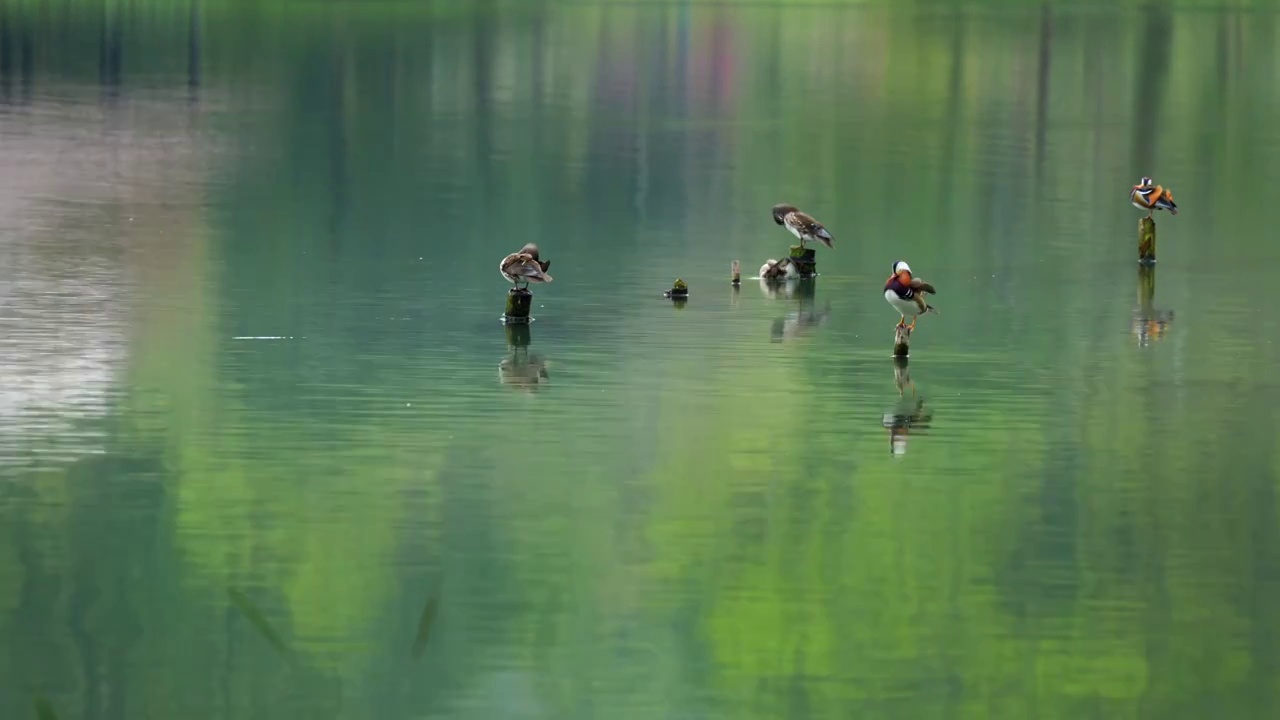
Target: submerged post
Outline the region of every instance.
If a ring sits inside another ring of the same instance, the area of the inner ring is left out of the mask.
[[[512,288],[508,294],[504,316],[504,322],[511,324],[527,324],[530,320],[530,313],[533,294],[526,288]]]
[[[909,356],[910,337],[911,329],[904,325],[900,325],[895,328],[895,337],[893,349],[893,354],[895,358],[905,358]]]
[[[731,264],[731,284],[736,287],[740,285],[740,266],[738,260],[733,260]]]
[[[802,245],[790,246],[790,253],[789,257],[792,264],[796,267],[800,278],[811,278],[816,276],[816,252],[813,248],[808,248]]]
[[[1139,222],[1139,242],[1138,246],[1139,262],[1145,265],[1155,264],[1156,260],[1156,228],[1153,217],[1142,217]]]
[[[1139,307],[1148,312],[1152,306],[1155,290],[1155,267],[1147,264],[1139,267],[1138,299]]]
[[[508,345],[512,349],[527,348],[531,341],[531,333],[529,323],[507,323],[504,328]]]
[[[687,300],[689,295],[689,290],[686,282],[678,277],[673,284],[672,288],[664,293],[664,296],[673,300]]]

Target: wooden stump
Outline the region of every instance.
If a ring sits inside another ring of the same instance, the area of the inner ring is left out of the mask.
[[[525,348],[531,343],[531,335],[529,323],[525,322],[523,323],[507,323],[504,328],[509,347],[514,348]]]
[[[906,325],[900,325],[895,328],[895,337],[893,349],[893,354],[895,358],[905,358],[909,356],[910,337],[911,331]]]
[[[796,267],[800,278],[811,278],[816,276],[816,252],[814,249],[805,247],[801,245],[797,245],[790,248],[790,261]]]
[[[1155,264],[1156,260],[1156,228],[1153,218],[1144,217],[1139,220],[1139,241],[1138,246],[1139,262],[1145,265]]]
[[[511,324],[527,324],[530,320],[530,313],[533,294],[526,288],[512,288],[508,295],[504,317],[504,322]]]
[[[678,277],[673,284],[672,288],[664,293],[664,297],[676,300],[683,300],[687,301],[689,293],[687,283]]]
[[[738,260],[733,260],[731,264],[731,284],[735,287],[740,286],[740,266]]]

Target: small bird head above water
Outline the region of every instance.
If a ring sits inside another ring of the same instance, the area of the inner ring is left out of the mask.
[[[772,214],[773,218],[777,224],[782,225],[787,214],[798,211],[795,206],[787,204],[778,204],[772,207]]]

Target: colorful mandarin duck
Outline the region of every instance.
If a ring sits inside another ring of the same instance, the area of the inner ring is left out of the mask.
[[[885,283],[884,297],[902,316],[897,326],[905,326],[908,315],[912,320],[908,328],[913,329],[919,316],[931,311],[936,312],[935,308],[927,304],[924,297],[924,293],[937,294],[934,287],[921,279],[913,277],[909,265],[904,261],[898,261],[893,264],[892,274]]]
[[[821,242],[829,248],[833,248],[832,242],[833,238],[823,225],[811,216],[798,210],[795,206],[784,204],[779,204],[772,207],[772,216],[776,223],[783,226],[799,239],[802,247],[806,241]]]
[[[532,243],[528,243],[517,252],[505,256],[500,264],[500,272],[504,278],[511,282],[517,287],[522,281],[526,286],[531,282],[539,283],[550,282],[554,279],[545,272],[550,267],[550,261],[540,261],[538,247]]]
[[[1148,211],[1147,217],[1151,217],[1155,210],[1166,210],[1176,217],[1178,210],[1171,192],[1159,185],[1153,185],[1151,178],[1143,176],[1138,185],[1133,186],[1131,193],[1131,202],[1137,208]]]

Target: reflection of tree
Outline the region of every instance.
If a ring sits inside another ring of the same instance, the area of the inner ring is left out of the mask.
[[[1130,140],[1131,154],[1131,167],[1138,175],[1154,173],[1153,164],[1157,155],[1157,147],[1162,128],[1160,114],[1166,87],[1171,57],[1172,17],[1162,5],[1150,5],[1141,13],[1142,26],[1135,79],[1132,135]]]
[[[208,258],[155,240],[141,274],[180,310],[137,309],[124,397],[93,462],[47,468],[1,485],[0,676],[86,691],[88,717],[238,714],[248,707],[286,717],[323,717],[352,689],[412,715],[457,697],[500,703],[499,690],[565,718],[588,696],[606,716],[610,698],[665,703],[661,711],[734,697],[742,717],[886,715],[984,717],[1189,716],[1206,695],[1222,700],[1207,716],[1241,717],[1274,700],[1276,615],[1265,601],[1278,540],[1266,393],[1240,406],[1226,393],[1174,397],[1128,381],[1161,373],[1158,353],[1110,358],[1106,374],[1057,377],[1050,388],[1000,383],[1052,363],[1080,369],[1101,341],[1079,325],[1115,318],[1114,299],[1080,290],[1052,333],[1031,334],[1017,369],[966,366],[949,389],[966,395],[944,442],[925,443],[892,469],[861,397],[875,397],[884,377],[864,382],[825,359],[774,348],[777,361],[746,356],[728,329],[715,350],[666,377],[671,352],[630,345],[621,357],[592,355],[566,332],[554,340],[618,383],[610,391],[632,419],[625,442],[601,438],[598,399],[559,382],[536,409],[559,406],[558,427],[518,454],[480,439],[475,403],[510,401],[493,383],[493,334],[394,329],[333,298],[412,297],[401,310],[418,321],[436,310],[431,290],[492,294],[453,281],[460,269],[491,265],[502,232],[553,233],[557,250],[584,264],[625,247],[642,266],[657,251],[629,242],[642,218],[681,231],[685,210],[736,193],[754,202],[762,184],[815,196],[839,183],[868,190],[848,212],[908,240],[921,255],[980,264],[1028,251],[1020,213],[1044,210],[1014,188],[1065,177],[1112,198],[1110,170],[1081,162],[1078,145],[1045,142],[1052,106],[1098,108],[1080,116],[1103,153],[1118,152],[1105,105],[1135,98],[1134,158],[1156,160],[1149,133],[1163,98],[1199,107],[1203,123],[1168,130],[1219,162],[1257,144],[1262,123],[1212,133],[1232,113],[1261,113],[1269,101],[1266,62],[1234,77],[1239,93],[1213,86],[1221,71],[1164,79],[1173,20],[1145,17],[1138,87],[1121,89],[1114,73],[1135,46],[1115,29],[1078,41],[1076,21],[1043,13],[1037,19],[999,24],[971,16],[937,29],[891,14],[857,23],[847,53],[798,53],[796,41],[825,31],[819,16],[775,10],[744,15],[681,6],[679,15],[590,13],[406,23],[404,45],[387,44],[388,20],[295,30],[263,23],[226,32],[188,24],[188,82],[201,82],[200,31],[232,59],[206,58],[202,89],[261,87],[277,110],[229,136],[242,144],[210,185],[213,202],[237,211],[186,223],[215,225]],[[49,82],[92,81],[96,45],[105,82],[128,51],[131,65],[182,57],[112,22],[77,25],[37,59]],[[729,24],[742,47],[732,109],[703,102],[685,76],[709,46],[698,33]],[[300,651],[304,670],[288,672],[223,597],[226,585],[252,587],[267,616]],[[452,584],[420,664],[410,673],[401,663],[428,581],[445,564]],[[1222,387],[1248,383],[1269,350],[1244,346],[1233,364],[1191,354],[1185,373]],[[1009,68],[1038,68],[1035,127],[1009,124]],[[974,292],[991,306],[1076,268],[1037,269]],[[1049,103],[1050,57],[1088,46],[1083,82],[1062,81]],[[600,347],[635,329],[626,316],[595,324],[587,309],[573,320]],[[232,344],[224,338],[252,328],[306,337],[291,344]],[[785,88],[829,88],[832,112],[808,112]],[[9,71],[21,64],[24,23],[4,16]],[[651,188],[639,210],[632,199],[641,165],[625,148],[643,142]],[[735,187],[719,193],[697,182],[714,164]],[[1043,322],[1044,309],[1014,307],[1001,323]],[[459,219],[480,213],[488,236],[457,232]],[[854,105],[875,86],[892,89],[893,103]],[[1231,342],[1230,329],[1203,322],[1206,344]],[[529,403],[510,412],[515,424],[543,421]],[[739,208],[715,207],[713,230],[722,231]],[[1237,48],[1250,59],[1275,52],[1266,43]],[[926,233],[932,212],[950,231]],[[821,74],[862,78],[853,89]],[[713,243],[690,233],[691,254]],[[1015,149],[1036,147],[1035,169]]]
[[[1053,36],[1053,19],[1051,6],[1047,2],[1041,7],[1038,60],[1035,158],[1035,179],[1038,191],[1041,186],[1043,164],[1046,153],[1047,134]]]
[[[122,67],[123,45],[123,18],[111,11],[109,3],[102,3],[101,24],[99,30],[99,55],[98,64],[99,82],[105,89],[114,89],[120,84]]]

